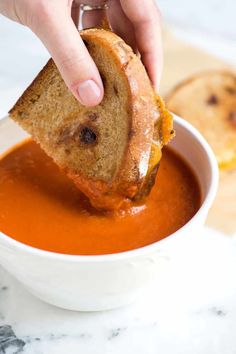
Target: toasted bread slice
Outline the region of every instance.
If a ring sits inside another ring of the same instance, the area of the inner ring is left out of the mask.
[[[167,97],[167,107],[173,112],[187,120],[191,123],[201,132],[212,147],[218,161],[220,167],[231,167],[236,165],[236,74],[232,72],[213,71],[211,72],[204,72],[193,77],[177,86]]]
[[[173,136],[172,117],[165,109],[162,102],[155,94],[146,72],[140,60],[122,39],[110,31],[99,29],[89,29],[81,32],[81,36],[96,64],[103,80],[105,93],[102,102],[94,108],[89,108],[80,104],[67,88],[51,58],[47,64],[11,110],[9,115],[24,128],[40,144],[43,149],[74,181],[80,190],[89,197],[90,201],[95,207],[105,209],[118,209],[126,201],[149,192],[151,183],[147,183],[147,174],[152,176],[161,156],[161,147]]]

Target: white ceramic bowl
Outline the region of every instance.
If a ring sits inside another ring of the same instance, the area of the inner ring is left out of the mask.
[[[31,292],[43,300],[54,305],[64,308],[74,310],[90,311],[110,309],[130,303],[136,296],[139,290],[144,288],[155,277],[157,273],[162,271],[164,263],[169,261],[173,252],[178,252],[179,247],[187,247],[188,241],[203,225],[216,194],[218,182],[218,168],[216,160],[211,149],[199,132],[188,123],[179,117],[175,117],[175,123],[176,137],[171,144],[183,157],[196,173],[201,187],[202,195],[202,201],[200,209],[190,221],[175,233],[156,243],[134,250],[116,254],[95,256],[82,256],[64,255],[45,251],[28,246],[0,233],[0,263]],[[0,122],[0,154],[27,135],[7,117]]]

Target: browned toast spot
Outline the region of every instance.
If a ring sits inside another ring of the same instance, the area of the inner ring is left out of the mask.
[[[98,118],[98,114],[95,112],[88,112],[88,118],[92,121],[96,121]]]
[[[225,86],[225,89],[228,93],[232,95],[236,94],[236,89],[232,87],[227,86],[226,88]]]
[[[207,101],[207,104],[212,105],[217,105],[218,104],[218,100],[217,96],[213,94],[213,95],[210,96]]]
[[[235,129],[236,127],[236,111],[232,111],[231,113],[230,111],[228,118],[230,122],[233,126]]]
[[[79,123],[75,123],[75,124],[65,128],[60,131],[58,141],[57,139],[57,144],[63,144],[67,145],[72,142],[80,144],[82,146],[94,146],[98,141],[98,133],[96,128],[92,126],[90,122],[83,124]]]
[[[88,126],[83,126],[85,127],[81,127],[81,129],[79,135],[80,142],[85,145],[91,145],[89,146],[96,144],[97,140],[97,133],[95,133],[95,130]]]

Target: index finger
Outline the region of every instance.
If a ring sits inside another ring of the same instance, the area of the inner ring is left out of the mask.
[[[146,68],[150,78],[156,90],[159,90],[159,86],[161,77],[163,62],[162,37],[161,28],[161,16],[158,8],[153,0],[146,1],[144,0],[120,0],[123,9],[126,15],[132,23],[134,27],[137,45],[139,52],[140,52],[142,61]]]

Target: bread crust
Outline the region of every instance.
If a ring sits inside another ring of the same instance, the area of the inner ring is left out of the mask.
[[[166,97],[167,106],[172,112],[177,114],[191,123],[203,134],[215,153],[220,167],[223,168],[230,168],[235,166],[236,162],[236,124],[233,124],[234,119],[231,118],[235,116],[236,123],[236,73],[232,71],[222,70],[213,70],[199,73],[178,84]]]
[[[183,87],[193,82],[197,79],[203,77],[207,77],[215,75],[215,74],[225,76],[231,76],[229,77],[235,76],[236,78],[236,72],[234,72],[227,70],[205,70],[207,71],[202,71],[189,77],[175,85],[171,91],[165,96],[165,101],[166,103],[170,101],[175,93]]]
[[[82,37],[85,41],[92,36],[94,41],[98,41],[102,45],[110,46],[110,52],[122,72],[127,83],[127,87],[129,92],[130,123],[129,141],[126,148],[126,152],[124,156],[123,163],[117,178],[119,181],[119,190],[126,192],[128,197],[132,198],[143,182],[147,173],[152,139],[154,132],[154,125],[160,116],[155,98],[155,94],[149,79],[141,62],[131,49],[122,39],[112,32],[101,30],[98,32],[96,28],[82,31]]]
[[[76,171],[69,165],[62,164],[60,160],[51,152],[46,151],[56,162],[74,181],[78,187],[87,195],[94,206],[98,208],[107,209],[117,209],[126,204],[128,200],[134,198],[135,196],[145,183],[145,179],[148,171],[153,136],[155,131],[155,138],[159,143],[159,150],[161,150],[163,144],[162,140],[162,131],[154,127],[160,125],[161,117],[156,96],[146,72],[139,58],[135,55],[130,47],[119,37],[111,31],[100,29],[88,29],[81,32],[81,36],[85,43],[91,43],[107,49],[112,60],[115,62],[121,76],[125,83],[128,94],[129,120],[128,124],[129,128],[125,150],[121,163],[118,170],[109,182],[89,177],[81,172]],[[12,118],[16,121],[34,137],[41,145],[44,149],[44,142],[34,134],[33,128],[29,126],[27,120],[21,119],[22,113],[28,110],[30,115],[29,103],[33,101],[39,87],[43,86],[49,75],[53,75],[54,71],[57,71],[54,63],[51,58],[49,61],[19,99],[9,113]],[[169,122],[167,136],[169,131],[172,130],[172,120],[169,116]],[[70,100],[75,101],[76,99],[71,95]],[[165,142],[170,139],[163,139]]]

